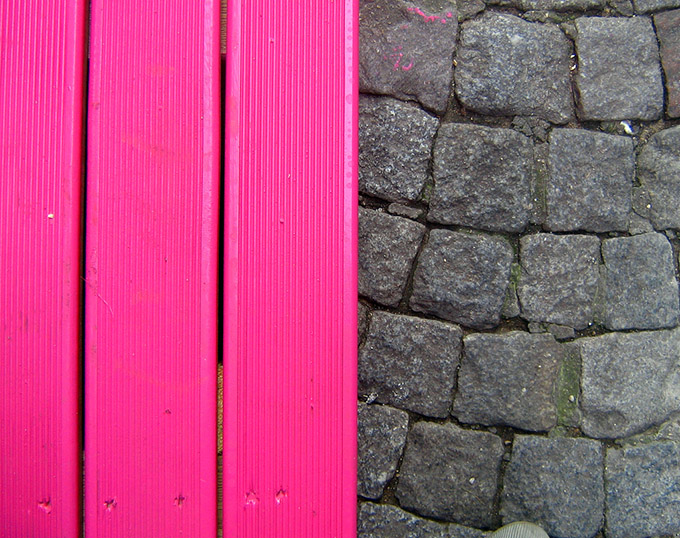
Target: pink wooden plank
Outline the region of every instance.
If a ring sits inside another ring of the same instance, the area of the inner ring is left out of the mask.
[[[224,503],[224,536],[244,538],[266,537],[351,538],[356,533],[356,288],[357,2],[353,0],[230,0],[229,5],[226,92],[226,185]]]
[[[79,379],[79,273],[84,39],[85,1],[41,0],[2,0],[0,7],[0,396],[0,537],[74,537],[79,535],[80,506]]]
[[[85,451],[85,532],[87,537],[189,537],[214,535],[216,527],[216,353],[220,123],[219,70],[219,0],[92,0],[86,222],[85,388],[86,400]]]

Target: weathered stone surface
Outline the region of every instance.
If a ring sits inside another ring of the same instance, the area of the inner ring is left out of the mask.
[[[393,203],[388,206],[388,212],[391,214],[408,218],[415,220],[421,217],[423,213],[422,209],[412,207],[396,203]]]
[[[531,205],[530,181],[533,170],[533,154],[531,140],[512,130],[460,124],[447,124],[440,128],[434,148],[434,190],[430,205],[429,220],[445,224],[454,224],[492,231],[520,232],[527,226]]]
[[[501,438],[488,433],[463,430],[452,424],[438,424],[419,422],[414,426],[409,434],[396,494],[402,507],[424,515],[472,526],[486,528],[493,524],[493,507],[503,450]]]
[[[550,138],[550,171],[546,191],[547,216],[544,224],[551,231],[566,231],[583,230],[596,232],[617,231],[626,231],[628,227],[635,167],[634,148],[631,138],[577,129],[553,129]]]
[[[580,329],[587,327],[593,320],[594,313],[593,304],[597,295],[599,273],[600,243],[596,237],[579,235],[570,235],[558,236],[550,234],[536,234],[523,237],[520,241],[520,262],[522,270],[518,286],[518,293],[523,317],[529,321],[548,322]]]
[[[358,494],[366,498],[377,499],[382,496],[384,488],[394,475],[405,444],[408,428],[408,414],[403,411],[385,406],[375,405],[368,405],[360,403],[358,407]]]
[[[519,8],[526,11],[530,10],[553,11],[585,11],[591,9],[603,8],[606,4],[606,0],[515,0]]]
[[[680,0],[633,0],[634,5],[636,13],[649,13],[655,11],[680,7]]]
[[[456,92],[462,104],[468,108],[484,114],[537,116],[554,123],[567,123],[573,115],[569,74],[571,47],[566,37],[556,26],[530,23],[512,15],[489,12],[462,25],[461,43],[457,56],[457,68],[455,72]]]
[[[359,106],[359,187],[361,192],[393,201],[412,201],[419,197],[427,177],[433,138],[437,128],[437,120],[413,104],[401,102],[395,99],[362,95]]]
[[[605,467],[607,536],[614,538],[627,538],[633,536],[650,536],[677,535],[680,531],[680,443],[665,442],[630,448],[607,450]]]
[[[389,404],[424,415],[443,418],[448,416],[452,401],[456,370],[460,361],[462,330],[448,323],[374,311],[372,317],[370,330],[359,357],[359,394],[364,397],[369,396],[379,402]]]
[[[664,70],[667,96],[667,115],[673,118],[680,117],[680,10],[675,10],[669,12],[661,13],[654,16],[654,23],[660,45],[661,62]],[[680,6],[680,0],[673,0],[676,6]]]
[[[476,529],[455,524],[440,523],[419,518],[394,506],[369,503],[362,503],[359,510],[358,523],[358,538],[485,538],[489,533]]]
[[[585,17],[577,19],[576,51],[579,65],[575,80],[580,99],[580,117],[587,120],[623,120],[628,119],[651,120],[661,117],[663,110],[663,92],[658,45],[651,20],[645,17],[626,18],[616,17]]]
[[[601,444],[595,441],[584,439],[558,438],[550,439],[524,435],[515,437],[511,460],[505,474],[501,511],[504,523],[526,520],[540,525],[553,538],[592,538],[603,526],[604,500],[603,465],[604,456]]]
[[[360,91],[371,93],[387,94],[404,99],[416,99],[426,108],[442,113],[446,108],[452,84],[453,58],[458,29],[456,2],[449,0],[423,0],[417,4],[404,0],[360,0]]]
[[[583,412],[582,430],[588,435],[597,438],[623,438],[643,431],[666,420],[672,413],[680,411],[680,329],[669,331],[638,332],[629,334],[611,333],[605,335],[577,340],[581,346],[582,374],[581,408]]]
[[[366,331],[368,327],[368,320],[369,310],[367,306],[360,302],[358,304],[358,337],[360,341],[364,338]]]
[[[359,253],[358,284],[359,294],[385,305],[396,306],[401,299],[411,267],[425,232],[425,226],[410,220],[385,214],[378,211],[359,208]]]
[[[471,334],[464,338],[464,353],[458,379],[458,388],[452,412],[461,422],[509,426],[531,431],[546,431],[555,426],[557,417],[554,396],[555,384],[564,351],[551,335],[516,331],[504,334]]]
[[[445,230],[433,230],[418,262],[413,281],[413,291],[410,303],[412,310],[435,315],[474,328],[489,328],[498,324],[509,280],[510,269],[513,257],[511,245],[505,239],[474,233],[452,232]]]
[[[680,125],[660,132],[652,136],[647,144],[642,150],[638,158],[638,178],[641,185],[640,194],[636,199],[635,210],[641,215],[650,219],[656,229],[662,230],[669,228],[680,229]]]
[[[671,245],[663,234],[650,233],[630,237],[623,237],[604,240],[602,244],[602,253],[605,271],[604,325],[611,330],[636,329],[657,329],[677,326],[680,312],[678,289]]]

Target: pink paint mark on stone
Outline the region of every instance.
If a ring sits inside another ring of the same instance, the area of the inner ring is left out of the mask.
[[[403,66],[401,67],[403,71],[409,71],[413,66],[413,61],[409,61],[411,62],[406,66]]]
[[[428,15],[421,10],[420,8],[416,7],[408,7],[407,11],[418,14],[427,22],[434,22],[439,21],[444,24],[447,23],[446,19],[436,15]],[[452,12],[450,15],[452,16]]]

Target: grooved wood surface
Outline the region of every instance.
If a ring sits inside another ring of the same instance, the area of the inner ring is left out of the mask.
[[[353,0],[231,0],[228,4],[226,99],[225,348],[224,367],[224,535],[244,538],[267,537],[349,538],[356,533],[356,286],[357,20],[358,3]]]
[[[151,0],[147,2],[92,0],[91,51],[89,98],[86,246],[85,363],[86,426],[85,435],[85,529],[87,537],[160,536],[207,536],[216,534],[216,355],[219,188],[219,0]]]
[[[0,387],[0,537],[9,538],[78,536],[80,525],[80,479],[78,334],[82,132],[85,1],[5,0],[0,3]]]

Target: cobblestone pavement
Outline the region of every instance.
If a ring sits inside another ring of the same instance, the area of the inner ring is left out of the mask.
[[[680,536],[680,346],[678,268],[680,221],[680,0],[361,0],[359,291],[359,536],[363,538],[479,537],[512,520],[531,520],[559,538]]]

